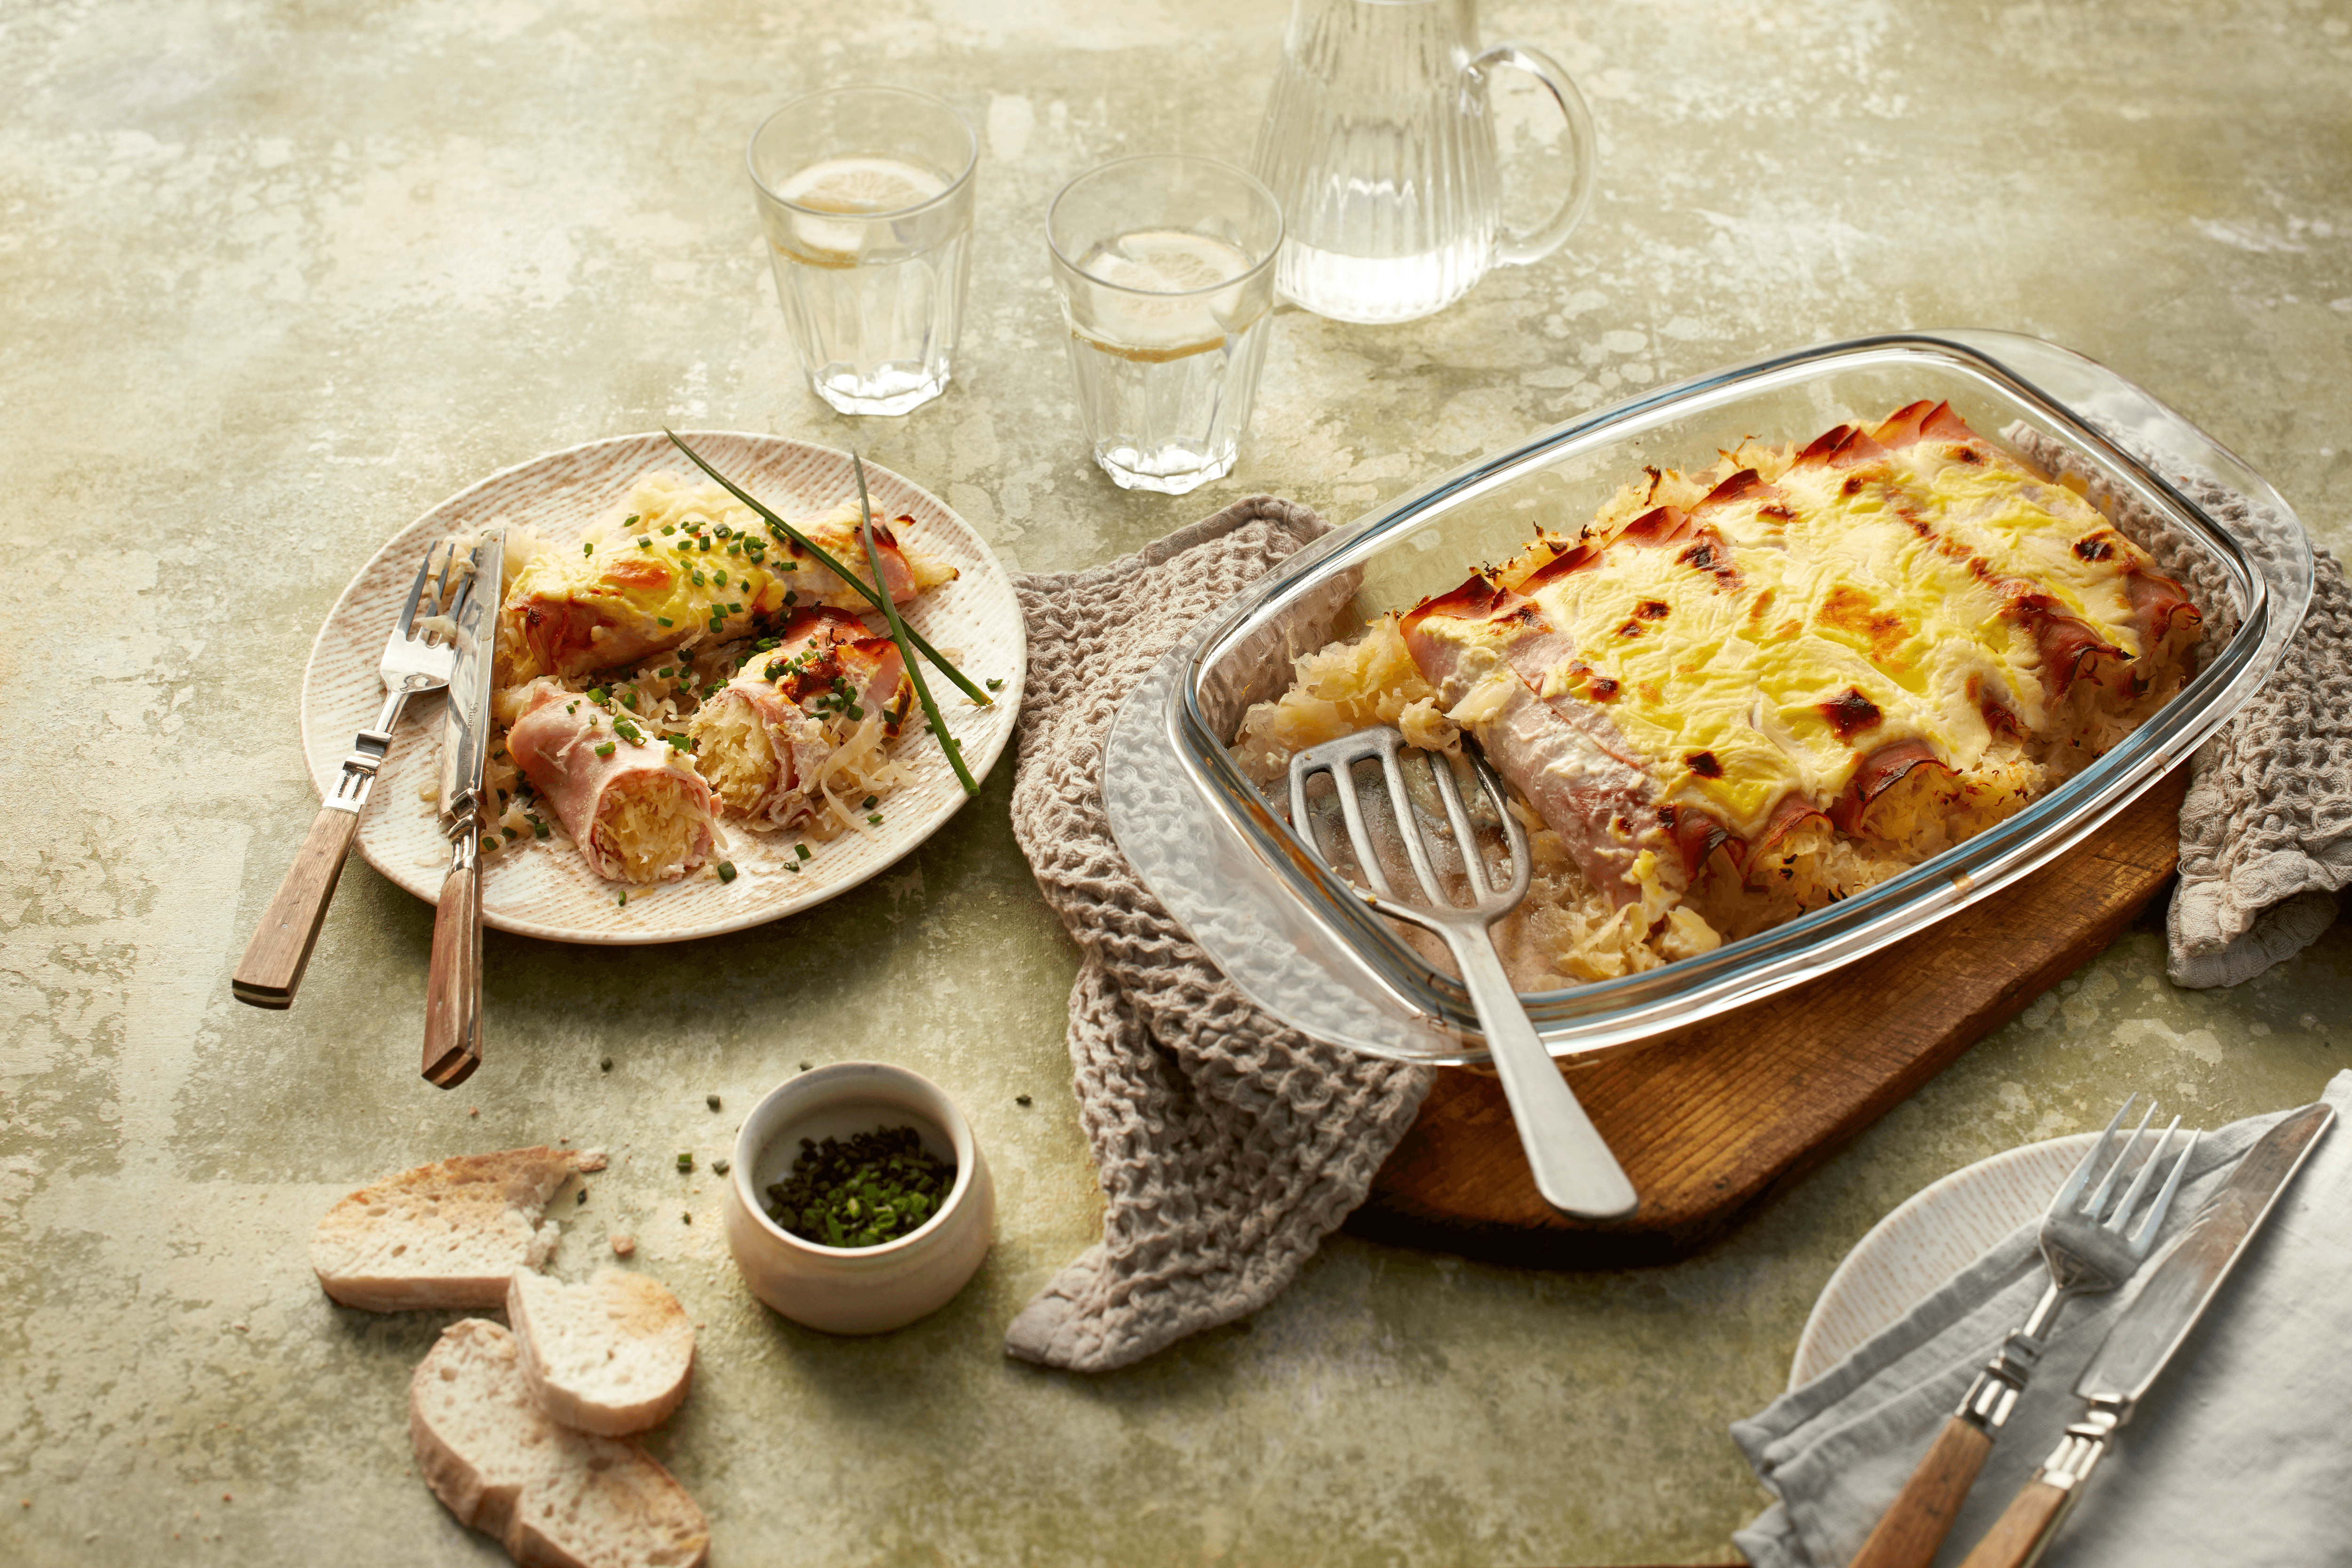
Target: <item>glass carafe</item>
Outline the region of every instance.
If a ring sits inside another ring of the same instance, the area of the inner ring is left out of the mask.
[[[1477,53],[1475,0],[1294,0],[1282,61],[1256,143],[1253,170],[1283,205],[1288,233],[1277,263],[1276,288],[1305,309],[1339,320],[1374,323],[1407,321],[1436,311],[1464,293],[1495,263],[1528,264],[1557,250],[1581,216],[1593,184],[1593,132],[1585,100],[1557,62],[1524,45],[1502,44]],[[1522,69],[1545,88],[1566,119],[1570,181],[1550,218],[1527,234],[1504,229],[1486,77],[1498,66]]]

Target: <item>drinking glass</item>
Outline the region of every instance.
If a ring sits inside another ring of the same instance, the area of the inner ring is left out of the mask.
[[[759,128],[749,142],[748,161],[787,328],[815,395],[845,415],[899,415],[939,395],[950,380],[970,267],[977,141],[969,122],[950,106],[925,94],[897,88],[845,88],[812,93],[785,103]]]
[[[1284,234],[1280,208],[1265,187],[1236,167],[1196,156],[1145,155],[1118,160],[1082,174],[1063,189],[1048,211],[1046,235],[1066,321],[1079,406],[1095,460],[1118,486],[1179,495],[1232,471],[1265,356],[1274,300],[1273,264]]]

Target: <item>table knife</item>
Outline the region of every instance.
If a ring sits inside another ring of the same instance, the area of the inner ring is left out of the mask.
[[[2059,1445],[1962,1564],[1962,1568],[2032,1568],[2075,1502],[2114,1432],[2124,1424],[2212,1300],[2272,1208],[2335,1117],[2332,1107],[2315,1103],[2289,1114],[2259,1140],[2158,1266],[2136,1300],[2123,1311],[2074,1386],[2087,1406],[2084,1417],[2070,1426]]]
[[[481,954],[480,837],[496,816],[483,798],[499,594],[469,594],[456,617],[456,655],[444,712],[439,778],[440,823],[452,846],[451,861],[436,905],[427,990],[422,1075],[437,1088],[453,1088],[469,1077],[480,1062]],[[497,584],[503,562],[505,529],[495,525],[481,531],[471,554],[477,583]]]

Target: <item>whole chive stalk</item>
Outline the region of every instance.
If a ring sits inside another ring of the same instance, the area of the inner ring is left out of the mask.
[[[926,717],[966,795],[977,795],[980,787],[962,761],[959,743],[948,730],[929,691],[919,661],[909,645],[909,633],[887,594],[878,596],[893,641],[897,644]],[[862,460],[853,454],[853,463],[858,489],[861,517],[860,535],[876,583],[883,582],[880,558],[873,532],[873,521]]]
[[[870,587],[849,572],[841,563],[719,472],[667,426],[665,432],[676,446],[709,477],[866,598],[877,607],[890,609],[887,595],[879,591],[880,576],[878,563],[874,566],[876,586]],[[910,642],[961,690],[982,706],[993,706],[993,699],[964,676],[919,633],[908,628],[901,645]],[[914,660],[907,659],[911,670]]]

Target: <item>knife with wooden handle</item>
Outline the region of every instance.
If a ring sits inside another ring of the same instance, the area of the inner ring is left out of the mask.
[[[2115,1431],[2124,1424],[2211,1301],[2281,1194],[2335,1118],[2332,1107],[2315,1103],[2288,1114],[2260,1139],[2154,1270],[2136,1300],[2123,1311],[2074,1387],[2088,1408],[1965,1561],[1961,1568],[2032,1568],[2060,1528]]]
[[[472,1075],[481,1060],[481,977],[482,970],[480,837],[495,818],[484,796],[484,770],[488,751],[498,585],[504,555],[504,528],[494,524],[476,539],[471,555],[475,581],[492,585],[492,592],[469,594],[456,617],[456,658],[448,684],[440,760],[441,824],[452,845],[451,863],[436,903],[427,992],[421,1076],[439,1088],[453,1088]]]

